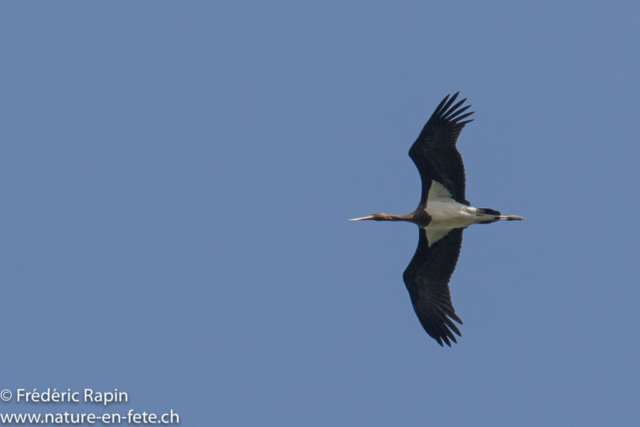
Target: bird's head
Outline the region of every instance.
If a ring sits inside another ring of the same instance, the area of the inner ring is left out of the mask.
[[[350,221],[370,220],[381,221],[389,221],[394,220],[393,216],[389,214],[377,212],[370,215],[370,216],[358,218],[350,219]]]

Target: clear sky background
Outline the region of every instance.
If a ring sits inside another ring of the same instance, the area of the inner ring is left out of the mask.
[[[290,2],[75,2],[3,2],[0,8],[0,287],[0,389],[127,391],[130,403],[109,405],[1,403],[2,412],[176,412],[185,426],[639,426],[638,243],[640,8],[639,2]],[[466,231],[461,258],[451,283],[454,306],[465,323],[458,344],[444,349],[424,333],[414,313],[401,277],[416,248],[418,232],[412,224],[352,223],[346,220],[379,211],[401,214],[413,211],[419,200],[419,175],[406,152],[443,96],[458,91],[472,103],[476,120],[465,128],[458,143],[467,168],[467,197],[473,204],[527,217],[525,222],[475,226]]]

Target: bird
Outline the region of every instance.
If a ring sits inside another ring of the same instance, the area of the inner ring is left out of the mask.
[[[424,330],[443,347],[445,343],[451,348],[451,342],[458,343],[455,335],[462,336],[454,321],[460,325],[464,324],[452,305],[449,283],[457,264],[462,244],[463,231],[469,226],[475,224],[486,224],[502,221],[525,220],[521,215],[502,215],[500,211],[487,208],[474,208],[466,198],[466,180],[463,159],[457,148],[457,142],[462,129],[474,119],[468,119],[474,112],[467,112],[471,105],[464,106],[466,98],[456,102],[459,92],[447,95],[440,103],[424,126],[418,137],[409,150],[409,156],[415,164],[421,177],[422,191],[420,202],[414,211],[405,215],[395,215],[377,212],[365,217],[354,218],[349,221],[401,221],[415,223],[419,228],[418,248],[402,276],[416,314]]]

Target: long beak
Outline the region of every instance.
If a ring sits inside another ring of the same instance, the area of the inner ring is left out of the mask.
[[[366,217],[365,217],[349,219],[349,221],[355,221],[368,220],[372,220],[375,218],[372,216],[368,216]]]

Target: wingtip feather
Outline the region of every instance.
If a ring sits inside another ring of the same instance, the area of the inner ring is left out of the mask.
[[[443,112],[446,113],[457,98],[459,92],[456,92],[443,107]]]
[[[439,115],[444,105],[448,100],[450,96],[450,94],[448,94],[439,104],[436,108],[433,114],[434,117]]]
[[[451,107],[449,109],[442,117],[445,120],[451,120],[457,115],[468,108],[470,107],[468,106],[461,110],[457,110],[466,100],[466,98],[457,103]]]

